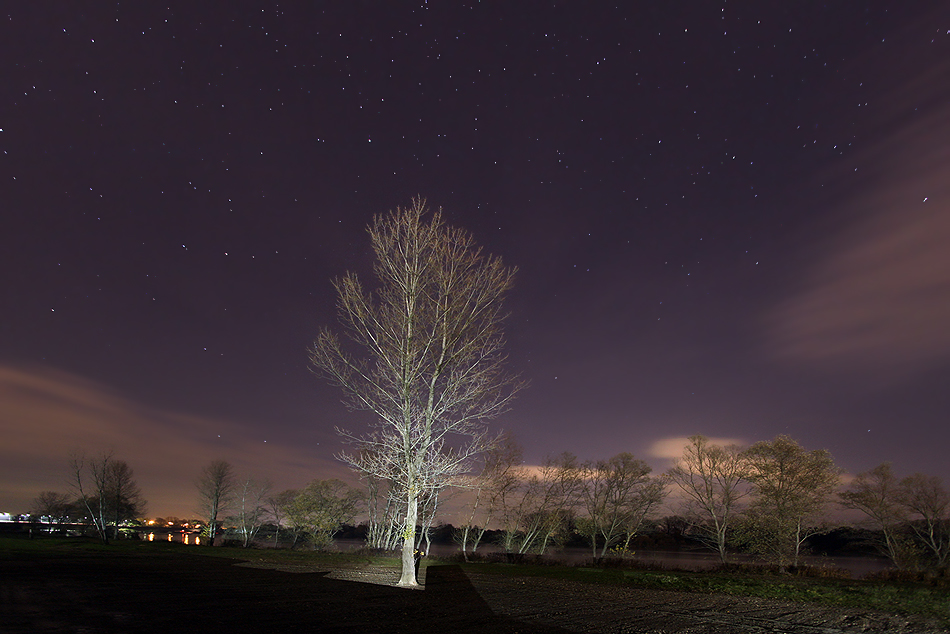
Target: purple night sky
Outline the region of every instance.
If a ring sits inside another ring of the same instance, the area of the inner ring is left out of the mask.
[[[900,476],[919,471],[950,480],[950,246],[950,8],[943,2],[741,3],[456,2],[238,3],[12,3],[5,12],[0,99],[0,284],[3,312],[0,331],[0,511],[24,513],[41,490],[65,491],[68,454],[111,450],[133,468],[153,515],[195,516],[195,479],[202,466],[219,457],[283,489],[324,477],[354,478],[332,455],[341,448],[334,425],[359,429],[367,417],[344,410],[339,392],[310,373],[306,349],[322,324],[336,323],[332,277],[353,269],[367,277],[373,264],[365,228],[374,216],[421,195],[519,272],[507,329],[511,369],[532,383],[497,426],[515,432],[531,465],[566,450],[591,460],[629,451],[662,472],[691,433],[749,443],[787,433],[808,449],[826,448],[851,475],[891,460]]]

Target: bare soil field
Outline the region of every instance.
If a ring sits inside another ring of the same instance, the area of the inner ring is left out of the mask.
[[[376,566],[356,565],[334,568],[271,564],[169,552],[144,553],[55,553],[0,559],[0,632],[166,633],[171,631],[389,633],[411,632],[490,633],[626,632],[649,633],[752,633],[827,634],[873,632],[901,634],[947,632],[934,621],[863,611],[713,595],[702,595],[561,582],[556,580],[467,573],[457,566],[447,565],[424,567],[424,591],[395,588],[396,571]]]

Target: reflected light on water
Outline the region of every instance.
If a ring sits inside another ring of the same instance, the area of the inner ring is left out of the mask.
[[[168,542],[188,544],[189,545],[200,545],[201,543],[199,535],[182,531],[183,532],[174,532],[166,533],[162,532],[157,535],[160,540],[162,535],[165,535]],[[156,532],[151,532],[143,536],[146,541],[153,542],[156,538]]]

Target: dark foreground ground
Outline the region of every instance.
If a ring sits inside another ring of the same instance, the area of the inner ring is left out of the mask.
[[[242,633],[298,632],[381,633],[417,632],[463,634],[473,633],[610,632],[717,634],[749,633],[826,634],[873,632],[901,634],[947,631],[924,619],[743,598],[641,590],[464,572],[459,566],[432,566],[425,570],[425,590],[409,590],[383,585],[396,579],[391,571],[366,566],[332,570],[293,566],[259,568],[253,562],[238,565],[232,560],[171,552],[144,554],[80,552],[39,554],[0,560],[0,632],[166,633],[188,631]]]

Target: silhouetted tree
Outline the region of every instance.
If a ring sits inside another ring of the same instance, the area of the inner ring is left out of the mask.
[[[236,489],[236,484],[232,466],[225,460],[214,460],[203,469],[196,483],[199,499],[199,508],[207,519],[208,545],[213,547],[217,531],[220,529],[218,518],[225,515],[232,506]]]
[[[53,525],[64,523],[72,507],[72,498],[67,494],[50,491],[42,491],[33,501],[31,507],[31,514],[41,521],[45,520],[49,526],[51,532]]]
[[[117,538],[119,533],[119,527],[124,521],[138,518],[144,514],[146,509],[146,502],[137,483],[134,478],[133,469],[123,460],[111,460],[107,467],[105,494],[106,506],[113,529],[113,538]]]

